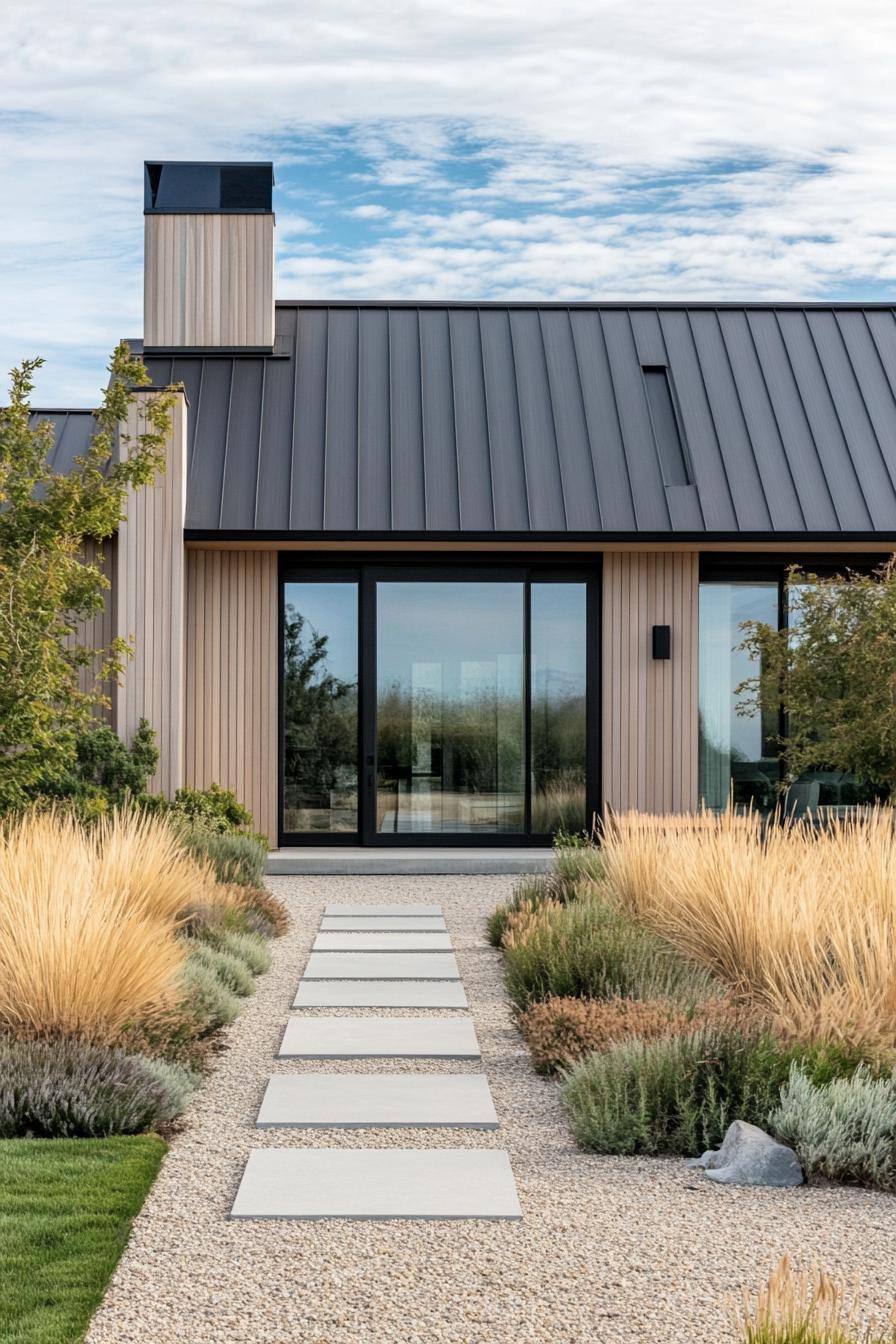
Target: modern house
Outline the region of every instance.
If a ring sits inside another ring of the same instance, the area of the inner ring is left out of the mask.
[[[108,557],[113,590],[100,632],[134,636],[137,657],[114,697],[113,724],[126,739],[144,715],[157,730],[162,756],[157,787],[218,782],[237,791],[276,845],[527,845],[585,825],[604,806],[680,812],[735,797],[767,805],[778,782],[777,717],[739,715],[736,688],[752,669],[739,647],[742,620],[786,621],[785,566],[799,560],[818,570],[876,564],[896,547],[896,316],[890,304],[275,302],[271,164],[146,163],[144,357],[157,386],[182,382],[163,481],[135,497]],[[56,421],[58,465],[84,445],[93,423],[85,411],[42,411]],[[802,783],[808,807],[849,801],[851,781],[825,771]]]

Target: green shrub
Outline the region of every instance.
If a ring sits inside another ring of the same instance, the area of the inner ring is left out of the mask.
[[[562,1092],[577,1142],[584,1150],[602,1153],[696,1155],[719,1144],[729,1124],[736,1118],[767,1128],[795,1060],[800,1062],[810,1078],[827,1078],[835,1068],[853,1073],[861,1061],[857,1055],[821,1047],[786,1046],[768,1034],[709,1028],[682,1035],[646,1041],[634,1039],[587,1057],[569,1073]]]
[[[221,1027],[233,1023],[241,1009],[238,997],[224,985],[218,975],[206,962],[195,956],[190,956],[185,962],[183,974],[184,998],[182,1007],[185,1016],[195,1024],[195,1030],[198,1035],[207,1035]]]
[[[271,962],[271,954],[262,937],[255,933],[226,930],[220,933],[215,934],[208,940],[212,946],[245,964],[254,976],[261,975],[269,969]]]
[[[595,898],[559,907],[542,906],[518,934],[512,926],[505,940],[505,974],[509,996],[520,1006],[551,997],[612,998],[649,998],[672,997],[695,1001],[707,997],[713,989],[709,976],[675,954],[664,942],[612,906]]]
[[[875,1077],[867,1065],[860,1066],[852,1076],[823,1080],[811,1077],[795,1062],[782,1092],[779,1106],[770,1117],[770,1126],[775,1134],[795,1148],[807,1175],[820,1174],[833,1180],[853,1182],[896,1191],[896,1082],[893,1077]]]
[[[596,881],[600,871],[597,847],[583,841],[581,845],[558,846],[555,851],[556,859],[555,870],[549,873],[526,875],[515,884],[513,895],[509,901],[497,908],[489,918],[487,926],[489,940],[493,946],[501,946],[507,928],[512,916],[526,910],[534,910],[548,903],[566,905],[585,892],[590,882]]]
[[[157,768],[159,756],[154,733],[147,720],[141,719],[128,747],[111,728],[104,726],[95,727],[81,734],[75,742],[75,757],[70,767],[64,774],[39,780],[32,791],[34,798],[71,801],[76,810],[88,820],[117,805],[132,801],[141,805],[155,805],[147,796],[147,783]]]
[[[214,783],[205,789],[180,788],[176,791],[174,800],[168,806],[172,814],[182,816],[199,829],[218,834],[230,834],[243,832],[253,824],[252,815],[238,800],[234,792],[224,789]]]
[[[582,840],[574,844],[566,843],[556,843],[554,852],[556,884],[566,890],[566,900],[574,899],[579,888],[602,881],[603,875],[603,866],[599,848],[590,841]]]
[[[0,1037],[0,1138],[32,1135],[40,1137],[100,1137],[116,1134],[132,1134],[165,1125],[181,1113],[198,1081],[194,1075],[176,1065],[69,1038],[49,1041]]]
[[[211,833],[191,826],[187,834],[188,844],[194,853],[209,860],[213,866],[218,882],[258,888],[262,886],[267,860],[267,846],[254,836],[243,834],[227,834]]]
[[[255,987],[253,974],[244,960],[210,943],[193,939],[190,950],[190,960],[197,960],[215,974],[226,989],[239,997],[247,997],[254,992]]]

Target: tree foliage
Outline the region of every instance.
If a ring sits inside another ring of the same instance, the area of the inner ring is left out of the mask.
[[[896,556],[870,575],[854,572],[823,578],[794,566],[788,571],[789,629],[778,630],[759,622],[746,622],[742,647],[756,659],[760,673],[737,689],[744,694],[740,712],[755,713],[762,704],[784,704],[787,730],[780,740],[789,779],[814,770],[841,770],[874,787],[896,792]]]
[[[91,558],[84,549],[85,539],[101,543],[115,533],[124,513],[128,489],[150,485],[163,468],[174,390],[141,398],[140,430],[128,440],[121,429],[136,389],[151,383],[147,370],[122,341],[109,363],[110,378],[100,408],[95,412],[96,430],[86,451],[65,474],[52,470],[53,427],[51,422],[33,423],[31,401],[35,374],[43,360],[25,360],[11,375],[9,406],[0,408],[0,809],[20,804],[38,781],[63,775],[75,763],[77,736],[88,727],[96,707],[109,703],[100,683],[121,677],[130,648],[122,637],[103,648],[86,643],[82,624],[101,610],[109,583],[102,570],[102,552]],[[80,684],[80,669],[90,669],[86,687]]]
[[[284,773],[288,793],[296,798],[296,806],[308,806],[311,800],[324,798],[354,776],[357,757],[357,683],[338,678],[327,667],[328,637],[314,630],[303,615],[291,604],[286,607],[283,650],[284,748]]]

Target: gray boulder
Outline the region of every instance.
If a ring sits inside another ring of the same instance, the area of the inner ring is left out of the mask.
[[[736,1121],[729,1126],[719,1150],[706,1152],[700,1158],[689,1160],[688,1167],[703,1168],[708,1179],[721,1183],[788,1187],[800,1185],[804,1180],[803,1172],[795,1153],[791,1148],[779,1142],[756,1126],[742,1121]]]

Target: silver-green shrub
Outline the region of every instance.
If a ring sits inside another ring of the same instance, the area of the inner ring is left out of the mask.
[[[239,999],[222,981],[211,967],[197,956],[191,955],[185,961],[182,978],[183,996],[183,1010],[199,1023],[202,1035],[234,1022],[240,1010]]]
[[[893,1076],[875,1078],[867,1066],[860,1066],[851,1077],[836,1079],[821,1085],[814,1084],[797,1064],[793,1064],[778,1107],[770,1117],[770,1127],[775,1134],[795,1148],[807,1175],[816,1173],[837,1181],[850,1181],[890,1190],[896,1189],[896,1081]]]
[[[193,940],[189,959],[198,961],[216,975],[226,989],[239,997],[246,997],[254,992],[255,986],[253,974],[244,960],[222,948],[200,940]]]
[[[0,1036],[0,1138],[23,1136],[80,1138],[136,1133],[165,1125],[181,1113],[198,1081],[196,1076],[179,1066],[106,1046],[71,1039],[29,1040]]]

